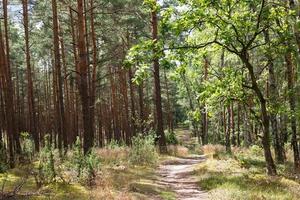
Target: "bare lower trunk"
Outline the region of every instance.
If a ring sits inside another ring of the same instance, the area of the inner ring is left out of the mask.
[[[154,42],[153,57],[154,80],[155,96],[156,119],[156,131],[158,139],[158,143],[160,148],[160,152],[162,153],[166,153],[167,151],[166,142],[163,125],[163,117],[162,106],[161,93],[160,76],[160,72],[159,59],[157,56],[157,51],[156,46],[158,38],[158,22],[157,15],[156,11],[152,11],[151,15],[152,19],[152,38]]]
[[[287,52],[285,56],[286,65],[287,69],[288,89],[290,90],[288,91],[289,97],[289,101],[291,114],[290,123],[291,123],[292,139],[291,141],[294,154],[294,165],[295,169],[299,170],[300,168],[300,159],[298,143],[297,136],[297,128],[295,112],[296,110],[295,94],[294,76],[293,69],[292,54],[289,52]]]

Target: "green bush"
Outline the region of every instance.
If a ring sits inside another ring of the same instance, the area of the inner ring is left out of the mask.
[[[174,132],[167,132],[166,135],[166,143],[168,144],[177,145],[178,143],[178,138],[177,140],[176,136]]]
[[[263,156],[263,150],[260,146],[256,145],[252,145],[250,148],[250,151],[251,155],[258,156]]]
[[[85,163],[85,170],[86,174],[85,181],[86,179],[89,185],[93,185],[93,182],[95,179],[100,166],[100,160],[96,153],[94,149],[92,149],[90,153],[87,156],[86,154]]]
[[[19,135],[21,136],[22,144],[22,153],[25,159],[28,159],[30,162],[33,158],[34,152],[35,149],[34,148],[34,142],[30,136],[28,132],[23,132]]]
[[[107,148],[110,149],[114,149],[124,147],[126,146],[125,142],[122,140],[123,141],[118,141],[113,139],[107,144]]]
[[[87,183],[91,185],[96,176],[96,174],[99,169],[100,164],[100,160],[96,153],[94,149],[93,149],[86,155],[84,155],[82,148],[81,142],[79,137],[77,137],[76,141],[71,154],[70,160],[71,168],[75,169],[78,180],[83,183]]]
[[[78,179],[81,175],[84,167],[84,156],[83,151],[81,146],[81,142],[79,137],[77,137],[75,144],[73,148],[73,150],[72,155],[70,159],[71,163],[74,167],[76,171],[76,172]]]
[[[54,181],[56,177],[55,165],[54,154],[54,148],[52,144],[51,143],[49,135],[46,135],[45,138],[45,146],[41,149],[38,162],[38,180],[40,183],[41,184],[45,184],[50,183]]]
[[[144,136],[140,134],[132,139],[132,147],[129,154],[129,160],[132,164],[139,165],[146,165],[148,164],[153,165],[157,163],[158,155],[155,145],[155,136],[152,134],[150,134],[146,136]]]

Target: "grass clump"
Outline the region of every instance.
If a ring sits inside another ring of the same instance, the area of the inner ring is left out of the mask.
[[[217,145],[207,144],[209,145],[205,145],[201,147],[201,152],[205,155],[212,158],[216,158],[220,156],[219,155],[224,153],[225,151],[225,147],[221,145]]]
[[[155,143],[155,136],[151,134],[144,136],[143,135],[139,135],[133,138],[132,141],[132,146],[129,155],[129,162],[135,165],[154,165],[157,163],[159,155],[158,154],[156,150]]]

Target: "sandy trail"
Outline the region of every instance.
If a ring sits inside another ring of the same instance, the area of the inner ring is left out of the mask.
[[[204,156],[194,155],[186,158],[177,158],[174,162],[162,164],[159,168],[158,174],[159,174],[158,184],[165,186],[169,188],[176,193],[176,199],[181,200],[201,200],[208,199],[208,194],[204,191],[201,190],[197,184],[197,178],[192,176],[193,169],[197,164],[205,160]]]

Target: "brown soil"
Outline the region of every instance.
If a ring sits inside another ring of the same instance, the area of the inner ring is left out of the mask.
[[[199,163],[205,160],[204,156],[195,155],[185,158],[178,158],[171,162],[168,162],[161,165],[158,172],[159,174],[158,184],[167,187],[171,190],[175,192],[176,196],[176,199],[181,200],[201,200],[208,199],[208,195],[207,192],[201,190],[198,185],[196,177],[193,176],[193,171],[195,166]]]

